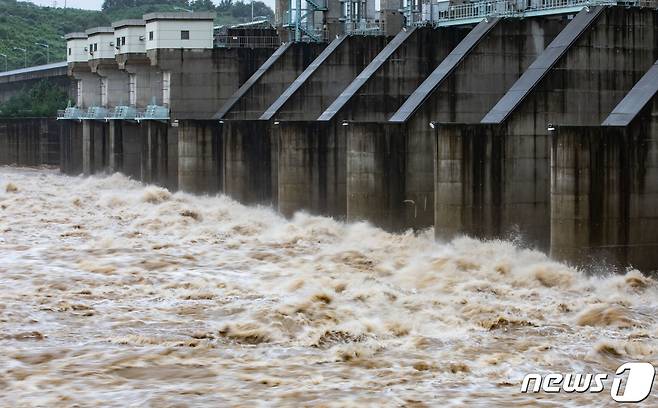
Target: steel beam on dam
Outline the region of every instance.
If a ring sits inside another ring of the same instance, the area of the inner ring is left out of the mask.
[[[658,43],[655,10],[638,8],[606,7],[602,10],[581,11],[565,30],[573,40],[563,37],[556,38],[556,47],[549,47],[546,51],[551,58],[541,56],[536,60],[541,62],[531,76],[522,77],[510,90],[510,94],[500,99],[509,101],[510,112],[502,114],[502,104],[492,110],[490,117],[500,118],[500,123],[478,125],[439,125],[436,130],[436,164],[435,185],[436,199],[435,230],[438,235],[447,238],[464,233],[486,238],[507,236],[518,233],[529,244],[547,250],[550,242],[550,158],[549,127],[556,125],[599,125],[655,61]],[[529,78],[535,79],[538,83],[528,83]]]

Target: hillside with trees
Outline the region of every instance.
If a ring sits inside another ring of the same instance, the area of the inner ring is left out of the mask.
[[[146,13],[158,11],[177,11],[176,8],[204,11],[214,11],[218,14],[216,25],[243,23],[251,20],[251,4],[232,0],[223,0],[216,5],[209,0],[106,0],[101,11],[95,11],[42,7],[30,3],[13,0],[0,0],[0,53],[7,56],[6,66],[9,70],[22,68],[27,60],[28,66],[45,64],[48,59],[52,62],[65,60],[66,45],[62,37],[66,33],[84,30],[95,26],[108,25],[113,21],[130,18],[139,18]],[[254,16],[265,16],[273,19],[273,11],[261,1],[255,1],[254,6]],[[5,58],[0,55],[0,71],[5,71]]]
[[[101,11],[95,11],[42,7],[30,3],[13,0],[0,0],[0,53],[7,56],[6,60],[0,55],[0,72],[15,69],[65,60],[66,46],[63,36],[67,33],[81,31],[93,27],[110,25],[112,21],[133,18],[141,18],[145,13],[161,11],[181,11],[176,8],[203,11],[213,11],[218,14],[216,25],[234,24],[251,21],[252,10],[251,3],[229,0],[223,0],[216,5],[209,0],[106,0]],[[24,90],[0,106],[0,117],[45,116],[53,116],[58,109],[64,109],[69,101],[66,91],[50,85],[45,79],[32,88]],[[254,16],[264,16],[272,20],[273,11],[259,0],[254,5]]]

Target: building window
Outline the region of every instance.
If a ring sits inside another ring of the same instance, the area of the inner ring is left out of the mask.
[[[125,36],[121,38],[121,44],[122,46],[126,44],[126,38]]]
[[[155,32],[151,31],[149,33],[149,41],[153,41],[154,39],[154,33]]]
[[[181,32],[181,40],[189,40],[190,38],[190,32],[186,30],[182,31]]]
[[[116,42],[116,48],[118,49],[121,45],[121,38],[119,37],[117,37]]]
[[[71,56],[72,54],[72,49],[70,48],[68,48],[68,55]]]
[[[94,52],[96,52],[98,48],[98,43],[94,43]]]

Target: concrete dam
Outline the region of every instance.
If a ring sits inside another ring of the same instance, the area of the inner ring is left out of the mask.
[[[318,37],[299,21],[288,30],[291,37],[280,43],[286,28],[257,33],[261,41],[243,41],[244,33],[229,33],[218,45],[211,13],[152,13],[139,20],[126,20],[66,36],[68,50],[67,71],[75,103],[56,118],[0,120],[0,164],[57,165],[69,175],[121,172],[139,181],[199,194],[225,194],[243,203],[273,206],[288,217],[299,210],[349,221],[367,221],[390,232],[433,227],[438,240],[465,234],[483,239],[516,237],[558,259],[581,265],[603,262],[621,267],[632,266],[647,272],[658,269],[658,10],[657,2],[593,2],[563,1],[520,9],[511,2],[486,3],[468,15],[455,14],[453,7],[428,18],[415,19],[413,10],[396,29],[393,11],[384,30],[347,30],[347,24],[328,24],[329,35]]]

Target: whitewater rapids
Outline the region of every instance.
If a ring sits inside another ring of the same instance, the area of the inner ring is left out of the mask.
[[[520,394],[520,384],[526,373],[611,373],[626,360],[658,363],[658,284],[633,269],[624,274],[590,276],[549,259],[540,252],[519,248],[508,242],[461,238],[447,244],[434,241],[432,233],[392,235],[363,223],[345,224],[327,218],[299,214],[289,221],[269,209],[246,207],[226,197],[200,197],[147,186],[117,174],[104,177],[66,177],[53,170],[0,167],[0,406],[328,406],[543,406],[610,405],[609,384],[602,394]]]

